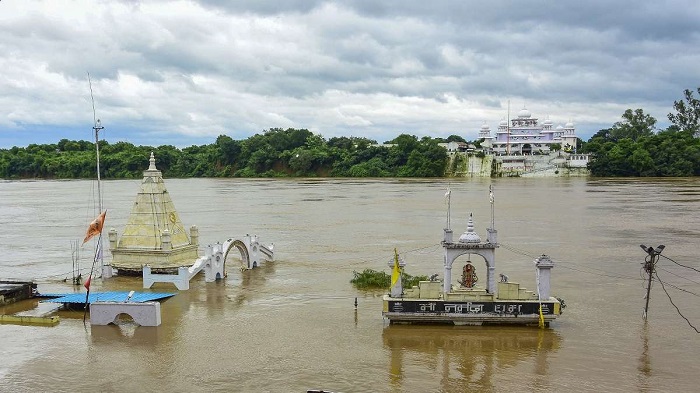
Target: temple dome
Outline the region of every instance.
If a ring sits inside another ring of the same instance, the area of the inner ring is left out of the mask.
[[[473,223],[472,214],[470,214],[467,227],[467,231],[462,234],[459,239],[459,243],[480,243],[481,240],[478,234],[474,232],[474,227]]]
[[[484,123],[481,127],[482,132],[483,131],[486,131],[490,130],[490,129],[487,123]]]
[[[503,119],[505,120],[501,120],[499,124],[499,126],[500,126],[504,127],[508,125],[508,124],[507,120]]]
[[[570,121],[566,123],[565,128],[574,128],[574,123]]]

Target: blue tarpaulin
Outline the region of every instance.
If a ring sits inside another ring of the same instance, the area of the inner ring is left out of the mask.
[[[109,292],[102,292],[90,293],[88,297],[88,303],[99,302],[126,302],[130,292],[114,291]],[[72,293],[70,294],[43,294],[40,296],[51,298],[41,301],[44,302],[48,302],[70,304],[85,304],[86,298],[86,293]],[[133,296],[127,301],[139,303],[150,301],[158,300],[174,296],[176,293],[160,293],[134,292]]]

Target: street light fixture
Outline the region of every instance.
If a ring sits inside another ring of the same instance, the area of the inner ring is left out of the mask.
[[[655,249],[652,247],[647,247],[644,245],[639,245],[648,255],[648,259],[645,259],[644,269],[648,274],[648,284],[647,288],[646,301],[643,317],[646,321],[650,297],[650,293],[652,277],[654,273],[655,264],[658,260],[658,257],[664,249],[665,247],[664,245],[660,245]]]

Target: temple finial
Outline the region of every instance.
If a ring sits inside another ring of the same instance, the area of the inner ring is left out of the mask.
[[[148,169],[149,171],[153,170],[153,171],[157,170],[155,163],[154,153],[152,152],[151,151],[149,162],[149,167]]]

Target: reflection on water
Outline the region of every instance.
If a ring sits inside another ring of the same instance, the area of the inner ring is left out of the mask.
[[[517,327],[463,327],[390,325],[383,330],[382,336],[384,345],[390,352],[390,383],[399,388],[406,373],[407,364],[413,364],[417,356],[426,367],[437,371],[433,378],[439,379],[441,388],[446,391],[470,390],[479,391],[490,391],[495,388],[494,373],[506,373],[508,369],[522,363],[534,360],[534,374],[538,377],[535,381],[536,389],[545,388],[548,371],[548,355],[558,350],[562,339],[554,330]]]
[[[90,335],[92,343],[97,345],[109,347],[123,345],[131,346],[148,347],[153,347],[159,342],[160,330],[158,327],[154,327],[140,326],[132,322],[119,322],[119,325],[111,324],[104,326],[90,325]]]
[[[227,274],[226,284],[239,288],[234,294],[229,296],[236,307],[242,306],[255,297],[256,293],[259,293],[264,290],[266,283],[269,278],[274,277],[275,269],[275,262],[266,262],[259,267],[250,270],[234,271]]]
[[[649,352],[648,325],[646,321],[642,324],[640,335],[642,346],[642,352],[639,358],[638,370],[639,372],[639,391],[644,392],[649,391],[649,379],[652,374],[651,362]]]

